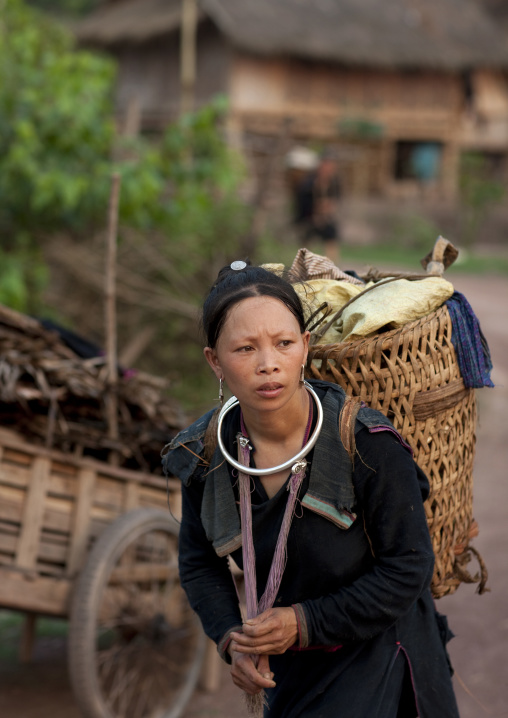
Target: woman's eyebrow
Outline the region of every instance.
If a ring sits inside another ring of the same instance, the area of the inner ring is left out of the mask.
[[[271,332],[267,330],[265,331],[270,337],[275,338],[283,336],[289,338],[296,336],[296,332],[293,330],[287,330],[278,328]],[[247,335],[237,335],[231,339],[233,343],[248,343],[256,341],[259,337],[259,333],[258,335],[245,334]]]

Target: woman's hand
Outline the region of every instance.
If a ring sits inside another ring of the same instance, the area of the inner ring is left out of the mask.
[[[257,668],[251,656],[233,650],[229,646],[229,651],[232,659],[231,674],[234,683],[248,694],[253,695],[260,693],[263,689],[274,687],[273,674],[270,670],[269,663],[269,659],[267,655],[260,656],[257,666]]]
[[[254,618],[246,621],[243,625],[243,633],[231,632],[231,651],[254,655],[275,655],[284,653],[287,649],[295,643],[298,637],[298,629],[296,615],[294,609],[290,607],[283,608],[271,608]]]

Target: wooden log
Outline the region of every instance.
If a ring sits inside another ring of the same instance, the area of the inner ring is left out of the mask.
[[[21,568],[34,569],[36,561],[39,538],[43,520],[43,508],[50,468],[50,460],[45,457],[35,458],[32,470],[31,481],[27,490],[26,500],[23,512],[21,533],[17,548],[16,563]]]

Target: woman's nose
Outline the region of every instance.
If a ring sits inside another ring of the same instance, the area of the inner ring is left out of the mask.
[[[258,372],[263,373],[270,374],[279,370],[277,358],[275,352],[265,351],[259,356]]]

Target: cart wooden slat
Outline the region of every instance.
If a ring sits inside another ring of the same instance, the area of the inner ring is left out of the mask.
[[[172,478],[168,482],[162,477],[117,467],[92,459],[76,457],[25,442],[16,432],[0,428],[0,566],[4,575],[0,584],[0,605],[17,610],[28,610],[64,616],[68,613],[72,580],[83,565],[86,554],[108,524],[129,510],[139,507],[167,509],[168,503],[174,515],[180,513],[180,496],[178,482]]]

